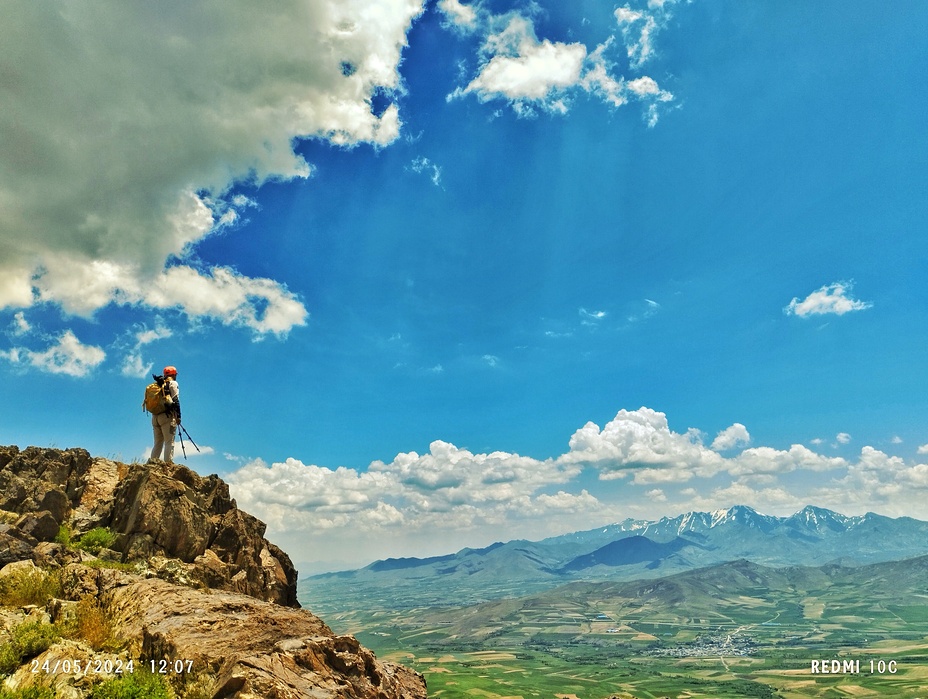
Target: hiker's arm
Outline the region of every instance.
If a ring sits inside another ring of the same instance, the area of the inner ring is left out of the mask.
[[[179,388],[176,382],[171,382],[170,391],[174,402],[173,405],[173,409],[174,417],[179,425],[181,422],[181,410],[179,392]]]

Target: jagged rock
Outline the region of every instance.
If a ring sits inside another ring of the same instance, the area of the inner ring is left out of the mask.
[[[7,524],[0,524],[0,568],[14,562],[33,558],[32,554],[34,547],[38,542],[15,527]]]
[[[80,449],[59,450],[29,447],[21,452],[16,446],[0,447],[0,508],[22,514],[46,510],[52,513],[58,522],[62,522],[70,508],[77,504],[84,485],[83,477],[91,467],[92,459],[87,451]]]
[[[179,588],[158,578],[117,585],[100,596],[118,624],[122,636],[130,641],[132,650],[147,660],[190,661],[194,672],[207,671],[218,676],[220,688],[214,696],[232,699],[283,697],[338,697],[358,699],[413,699],[427,696],[424,677],[401,666],[380,662],[352,636],[336,636],[326,624],[309,612],[275,605],[240,594],[221,591],[204,592]]]
[[[123,552],[125,561],[144,560],[156,556],[172,557],[193,565],[192,578],[211,581],[212,586],[240,592],[288,606],[299,606],[296,597],[296,572],[288,556],[264,538],[265,526],[260,520],[238,509],[229,494],[227,485],[216,476],[202,477],[182,465],[156,463],[134,466],[113,492],[113,515],[109,523],[110,529],[122,535],[115,547]],[[218,566],[212,556],[203,559],[208,549],[223,566]],[[218,579],[220,571],[227,577]]]
[[[159,568],[174,580],[185,579],[192,583],[239,592],[284,605],[298,607],[296,592],[297,573],[287,555],[264,538],[265,523],[238,509],[225,484],[217,475],[203,477],[181,465],[159,462],[129,465],[106,459],[92,459],[84,449],[59,450],[30,447],[22,451],[15,447],[0,447],[0,508],[21,515],[15,527],[0,524],[0,564],[32,557],[48,560],[48,551],[32,552],[38,541],[54,540],[58,524],[67,524],[77,536],[97,527],[108,527],[119,536],[112,546],[121,562],[147,561],[154,556],[180,560],[175,565]],[[105,551],[100,556],[109,560],[118,557]],[[57,565],[67,564],[67,558],[57,561]]]
[[[23,532],[42,542],[49,542],[54,540],[58,533],[60,520],[55,518],[49,510],[44,510],[39,512],[23,514],[14,525]]]
[[[97,457],[83,477],[83,487],[79,499],[70,516],[70,523],[75,532],[85,532],[104,525],[110,517],[113,507],[113,494],[121,478],[125,478],[130,470],[128,465]]]

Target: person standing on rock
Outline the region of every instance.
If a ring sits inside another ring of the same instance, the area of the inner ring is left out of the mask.
[[[162,387],[164,399],[164,411],[159,413],[152,412],[152,423],[154,439],[154,444],[150,458],[155,459],[162,458],[165,463],[173,463],[173,457],[176,431],[181,422],[181,412],[179,396],[179,386],[176,380],[178,370],[173,366],[166,366],[163,371],[163,382]]]

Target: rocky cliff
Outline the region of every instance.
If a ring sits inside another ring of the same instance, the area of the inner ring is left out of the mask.
[[[134,669],[167,669],[176,688],[195,677],[208,677],[207,690],[175,690],[175,696],[220,699],[281,699],[341,697],[356,699],[416,699],[427,696],[423,677],[401,666],[380,662],[351,636],[339,636],[296,601],[296,573],[288,556],[264,538],[265,524],[237,508],[224,482],[216,476],[202,477],[183,466],[160,463],[128,464],[90,456],[85,450],[0,447],[0,592],[11,587],[4,580],[54,579],[58,586],[44,604],[3,609],[0,619],[0,654],[29,620],[54,628],[72,628],[20,669],[8,668],[7,687],[21,687],[38,682],[53,686],[57,698],[82,699],[106,673],[91,673],[89,667],[118,668],[132,661]],[[88,642],[72,631],[79,605],[104,613],[105,640]],[[80,545],[94,532],[103,532],[106,546],[93,548]]]

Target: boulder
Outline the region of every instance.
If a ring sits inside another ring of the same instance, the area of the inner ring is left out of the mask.
[[[17,521],[15,525],[19,530],[39,541],[46,542],[50,542],[54,540],[58,533],[60,520],[56,519],[50,511],[44,510],[39,512],[23,514]]]

